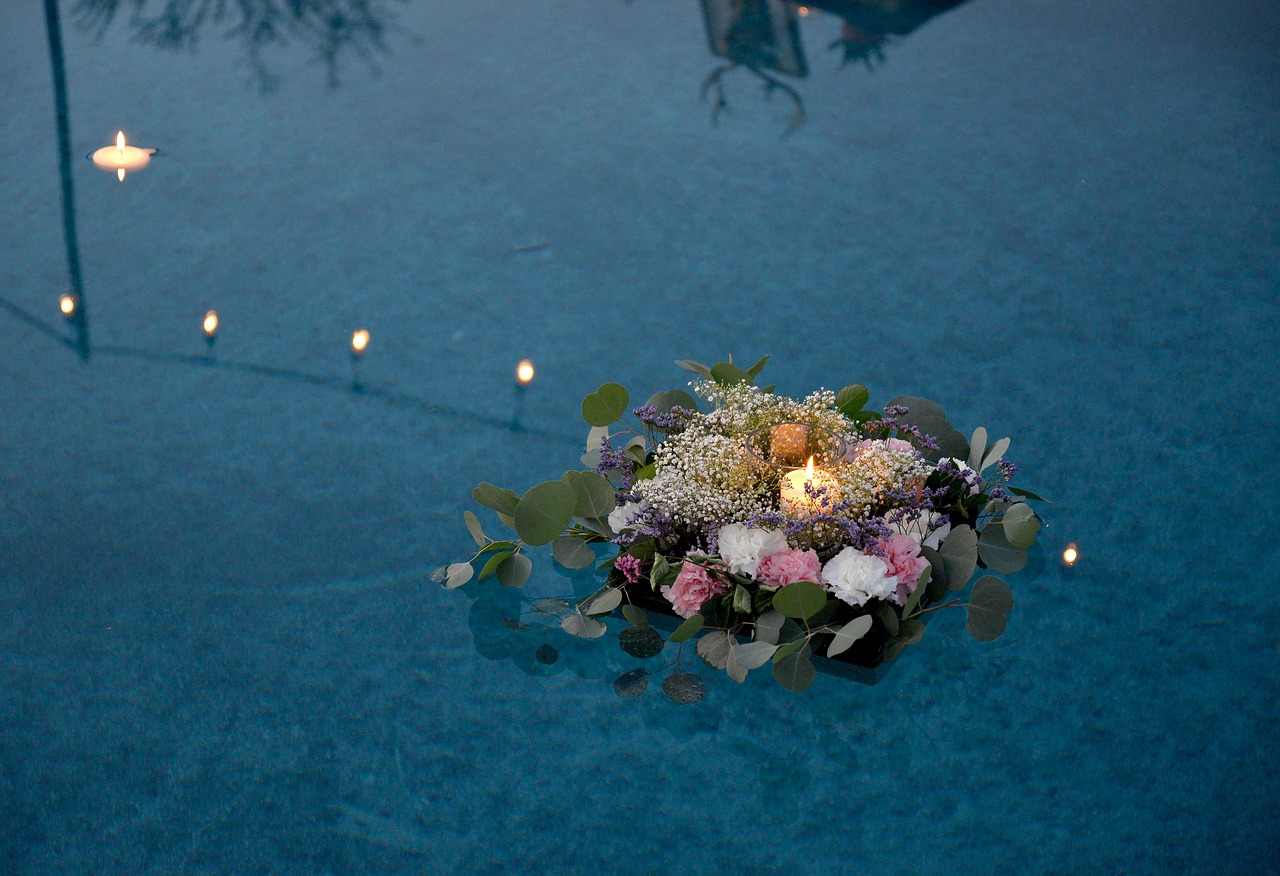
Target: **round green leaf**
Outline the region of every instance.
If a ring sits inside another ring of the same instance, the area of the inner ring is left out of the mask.
[[[946,420],[945,410],[935,402],[920,397],[901,395],[889,400],[885,407],[905,406],[909,409],[902,419],[906,422],[917,424],[919,419],[928,416]]]
[[[483,482],[472,490],[472,497],[476,502],[501,514],[512,515],[520,499],[513,491],[501,488],[487,482]]]
[[[470,581],[474,573],[474,569],[470,563],[454,563],[448,565],[444,586],[448,589],[454,589],[463,585]]]
[[[683,390],[676,389],[659,392],[649,398],[646,404],[657,409],[658,413],[665,414],[670,412],[674,406],[689,410],[698,410],[697,400],[689,393]]]
[[[627,604],[622,606],[622,616],[632,625],[642,627],[649,625],[648,613],[644,610],[632,604]]]
[[[1014,602],[1012,591],[1005,582],[994,576],[985,576],[976,581],[969,599],[967,614],[967,628],[975,639],[982,642],[989,642],[1000,636],[1006,627],[1008,612],[1012,609]]]
[[[615,383],[607,383],[600,386],[597,391],[587,396],[582,403],[582,415],[589,424],[595,426],[607,426],[617,421],[625,413],[629,399],[629,394],[625,388]]]
[[[572,488],[561,481],[549,481],[534,486],[521,497],[515,509],[514,518],[516,532],[528,544],[537,546],[546,544],[566,529],[571,521],[576,504],[576,495]]]
[[[807,646],[797,651],[788,653],[774,661],[773,672],[775,678],[785,689],[797,692],[802,692],[808,689],[816,677],[816,670],[810,658],[809,650]]]
[[[510,587],[521,587],[528,579],[532,570],[532,561],[522,553],[515,553],[506,557],[496,568],[496,576],[502,585]]]
[[[619,586],[605,591],[591,601],[584,609],[587,614],[594,615],[605,614],[620,606],[622,599],[622,590]]]
[[[464,512],[464,521],[469,532],[472,536],[478,547],[484,548],[489,542],[483,531],[481,523],[475,514],[472,511],[468,510]]]
[[[561,627],[568,634],[581,638],[600,638],[606,633],[607,627],[603,622],[581,614],[573,613],[561,619]]]
[[[1005,574],[1013,573],[1021,570],[1027,562],[1027,551],[1010,543],[1006,537],[1004,527],[997,522],[986,526],[978,543],[978,552],[984,564],[993,571]]]
[[[978,538],[977,533],[966,524],[953,528],[942,543],[938,551],[944,565],[945,577],[949,590],[956,591],[963,589],[967,585],[977,566],[978,554],[977,544]]]
[[[854,384],[843,387],[836,395],[835,402],[837,409],[847,416],[851,416],[863,409],[869,399],[869,389],[863,384]]]
[[[1008,508],[1004,514],[1001,521],[1006,539],[1014,548],[1029,549],[1035,542],[1042,523],[1027,503],[1018,503]]]
[[[499,551],[491,555],[482,567],[477,578],[478,581],[483,581],[494,575],[501,564],[506,560],[515,554],[510,551]]]
[[[552,543],[552,553],[555,560],[570,569],[582,569],[592,564],[597,557],[589,544],[576,536],[568,535],[556,536]]]
[[[801,620],[810,618],[823,608],[827,600],[827,594],[817,583],[805,581],[800,581],[785,586],[776,592],[773,598],[773,607],[784,615]]]
[[[760,641],[753,641],[731,648],[732,660],[744,669],[749,670],[755,669],[769,661],[777,650],[776,645]]]
[[[561,480],[572,488],[575,497],[574,516],[590,519],[607,517],[616,507],[616,500],[614,488],[607,478],[597,472],[583,471],[571,471],[564,474]]]
[[[720,630],[715,630],[704,635],[697,643],[696,650],[700,658],[710,667],[723,670],[727,664],[730,649],[729,636],[727,632]]]
[[[745,382],[749,383],[753,381],[753,376],[747,371],[735,365],[726,362],[714,365],[710,370],[712,378],[716,383],[723,385],[731,385]]]

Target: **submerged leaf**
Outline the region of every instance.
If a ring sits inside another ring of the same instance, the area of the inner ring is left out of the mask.
[[[1004,581],[994,576],[984,576],[975,582],[968,604],[967,629],[974,638],[981,642],[989,642],[1000,636],[1006,628],[1008,612],[1012,609],[1014,602],[1012,591]]]
[[[634,697],[642,694],[647,690],[649,674],[645,669],[634,669],[619,676],[611,683],[616,694],[621,697]]]
[[[647,659],[661,653],[665,646],[665,642],[657,631],[648,626],[630,626],[622,631],[619,635],[619,645],[624,652],[640,659]]]
[[[555,663],[558,658],[558,653],[556,649],[549,644],[545,643],[539,647],[535,653],[536,659],[541,663],[549,665]]]
[[[701,677],[694,673],[674,673],[666,678],[663,683],[663,690],[672,701],[678,704],[689,704],[699,701],[705,696],[706,690],[705,683]]]

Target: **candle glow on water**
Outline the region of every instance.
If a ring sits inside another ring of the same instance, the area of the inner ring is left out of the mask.
[[[157,150],[152,148],[129,146],[122,131],[118,131],[115,147],[107,146],[94,151],[90,157],[94,164],[105,171],[114,171],[120,181],[124,180],[127,171],[141,170],[146,167]]]

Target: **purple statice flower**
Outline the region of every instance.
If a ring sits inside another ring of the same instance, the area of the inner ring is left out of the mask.
[[[596,471],[608,478],[611,472],[618,472],[618,481],[621,493],[629,493],[633,480],[633,460],[622,451],[613,449],[607,435],[601,438],[601,454]]]
[[[921,447],[928,450],[938,450],[938,445],[934,436],[923,433],[918,427],[902,422],[901,418],[907,414],[909,409],[905,406],[899,405],[885,406],[883,419],[877,420],[872,420],[863,424],[863,429],[869,434],[881,432],[886,433],[895,432],[900,435],[909,435],[915,438]]]
[[[631,555],[624,554],[618,556],[614,564],[615,568],[623,574],[629,584],[633,584],[637,583],[641,577],[642,564],[639,558]]]
[[[1002,487],[996,486],[989,491],[990,498],[994,500],[1012,500],[1013,496]]]
[[[1004,480],[1010,482],[1019,470],[1017,465],[1005,459],[1000,459],[997,464],[1001,471]]]
[[[677,406],[672,407],[668,413],[660,413],[655,405],[647,404],[633,408],[632,413],[639,419],[641,423],[650,428],[660,430],[669,434],[674,434],[682,431],[689,417],[696,412]]]

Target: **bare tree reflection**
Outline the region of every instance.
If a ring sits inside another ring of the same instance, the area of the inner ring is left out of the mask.
[[[713,96],[712,118],[714,123],[728,106],[724,85],[725,74],[741,67],[763,82],[766,97],[781,91],[796,107],[787,130],[795,129],[805,118],[803,99],[798,90],[777,77],[774,73],[799,78],[809,75],[798,26],[799,11],[822,10],[842,18],[841,36],[828,47],[843,50],[843,64],[861,61],[869,68],[885,60],[883,47],[895,38],[904,36],[935,16],[965,2],[961,0],[809,0],[802,6],[794,0],[701,0],[711,53],[728,61],[712,70],[702,84],[702,96]]]
[[[267,92],[277,87],[279,77],[271,71],[266,59],[270,51],[297,43],[309,48],[326,69],[329,85],[336,88],[340,80],[340,71],[347,59],[354,56],[376,70],[376,56],[387,53],[385,36],[395,27],[391,4],[382,0],[77,0],[72,10],[77,26],[102,36],[123,13],[136,42],[172,51],[194,51],[201,36],[210,31],[244,43],[249,64],[260,88]]]

